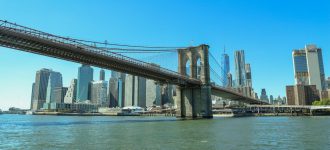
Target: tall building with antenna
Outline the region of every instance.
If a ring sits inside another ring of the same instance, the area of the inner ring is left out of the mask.
[[[224,46],[224,50],[222,55],[221,56],[221,67],[222,65],[221,75],[223,79],[223,86],[228,87],[229,81],[227,77],[229,72],[230,72],[230,69],[229,56],[230,55],[226,54],[226,50]]]

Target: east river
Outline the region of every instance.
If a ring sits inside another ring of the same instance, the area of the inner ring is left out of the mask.
[[[96,149],[148,149],[152,150],[159,149],[232,149],[299,149],[314,150],[318,149],[325,150],[330,149],[330,116],[318,117],[255,117],[233,118],[219,118],[207,120],[190,120],[182,121],[169,117],[119,117],[97,116],[93,117],[81,116],[46,116],[24,115],[0,115],[0,149]]]

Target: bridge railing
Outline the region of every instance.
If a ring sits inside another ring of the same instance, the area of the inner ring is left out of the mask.
[[[115,52],[112,52],[109,50],[91,45],[86,44],[84,43],[68,37],[64,37],[51,34],[34,29],[6,21],[2,20],[0,20],[0,27],[17,32],[27,34],[31,36],[39,38],[48,40],[56,43],[65,44],[69,45],[82,50],[98,54],[105,56],[114,58],[122,60],[131,63],[135,64],[135,65],[148,68],[154,71],[160,71],[164,73],[169,74],[178,78],[180,78],[184,80],[196,80],[198,79],[194,79],[181,75],[174,71],[161,67],[155,66],[150,63],[145,62],[140,60],[125,56]]]

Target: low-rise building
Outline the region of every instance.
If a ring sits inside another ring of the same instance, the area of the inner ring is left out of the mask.
[[[316,85],[292,85],[290,86],[286,86],[287,102],[288,105],[312,105],[313,102],[321,99],[318,91],[316,87]]]

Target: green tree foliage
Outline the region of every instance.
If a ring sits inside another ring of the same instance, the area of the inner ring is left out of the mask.
[[[330,99],[323,99],[320,101],[315,101],[311,104],[315,106],[326,105],[330,105]]]

